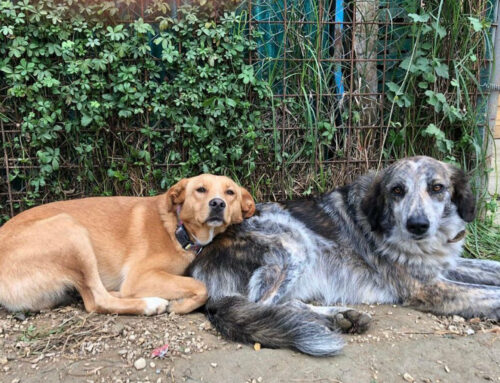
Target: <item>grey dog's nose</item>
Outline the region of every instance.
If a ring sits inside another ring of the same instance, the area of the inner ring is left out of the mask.
[[[209,205],[213,211],[218,212],[222,211],[226,206],[226,203],[220,198],[215,198],[209,201]]]
[[[417,216],[412,216],[408,219],[407,224],[407,229],[410,233],[418,235],[422,235],[426,233],[429,227],[429,222],[428,218],[424,215],[415,215]]]

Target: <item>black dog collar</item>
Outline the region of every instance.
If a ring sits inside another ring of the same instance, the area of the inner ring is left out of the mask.
[[[187,251],[191,251],[195,253],[195,256],[199,254],[203,248],[201,245],[193,243],[190,238],[188,233],[184,225],[179,221],[177,228],[175,232],[176,237],[182,248]]]
[[[176,238],[184,250],[194,252],[195,256],[199,254],[203,248],[203,246],[192,242],[188,233],[185,227],[179,217],[181,208],[182,207],[178,206],[177,211],[177,227],[175,233]]]

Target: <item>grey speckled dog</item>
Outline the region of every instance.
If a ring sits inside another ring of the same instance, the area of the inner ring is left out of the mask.
[[[241,342],[258,342],[267,347],[291,347],[312,355],[333,355],[341,349],[343,342],[337,331],[362,331],[368,326],[369,316],[347,308],[330,306],[336,304],[381,303],[398,303],[438,314],[456,314],[466,317],[480,316],[500,320],[500,262],[460,258],[465,234],[465,225],[475,217],[475,202],[468,182],[462,170],[428,157],[415,157],[401,160],[388,167],[378,175],[370,174],[360,177],[353,183],[313,199],[258,205],[256,215],[219,236],[196,259],[190,268],[190,274],[206,283],[210,298],[206,306],[210,320],[225,337]],[[318,301],[324,306],[312,306],[305,302]]]

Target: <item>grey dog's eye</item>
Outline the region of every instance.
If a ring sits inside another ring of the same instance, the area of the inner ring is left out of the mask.
[[[394,195],[398,196],[402,196],[404,194],[404,190],[403,187],[399,186],[394,186],[396,187],[393,187],[391,191]]]
[[[200,187],[195,190],[200,193],[205,193],[207,191],[206,188],[202,187]]]
[[[442,191],[443,191],[444,187],[443,185],[439,184],[434,184],[432,187],[432,191],[436,193],[438,193]]]

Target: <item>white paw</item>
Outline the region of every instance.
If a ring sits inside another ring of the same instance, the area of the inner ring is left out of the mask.
[[[146,303],[146,307],[144,311],[144,314],[148,316],[153,315],[161,314],[167,311],[169,305],[169,301],[161,298],[155,297],[148,297],[146,298],[142,298],[145,303]]]

